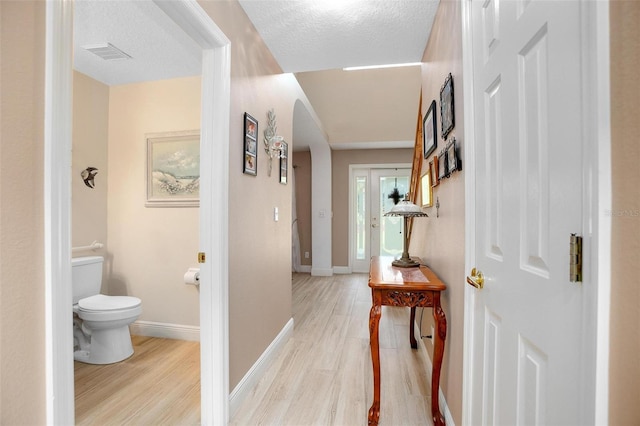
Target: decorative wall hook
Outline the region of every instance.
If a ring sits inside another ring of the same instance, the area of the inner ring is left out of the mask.
[[[94,180],[95,176],[98,172],[98,169],[90,166],[81,172],[81,176],[86,186],[90,188],[95,188],[95,184]]]
[[[277,131],[276,118],[274,111],[272,109],[267,112],[267,125],[264,131],[264,149],[268,156],[268,176],[271,176],[273,158],[284,158],[284,144],[283,146],[284,139],[282,136],[278,136],[276,132]]]

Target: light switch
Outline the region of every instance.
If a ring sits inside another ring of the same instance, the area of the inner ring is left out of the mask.
[[[279,219],[279,216],[278,207],[274,207],[274,220],[276,223]]]

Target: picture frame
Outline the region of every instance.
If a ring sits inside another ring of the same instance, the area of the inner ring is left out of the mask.
[[[459,164],[457,152],[457,147],[456,140],[454,137],[448,145],[446,149],[447,153],[447,166],[448,174],[451,174],[459,170]]]
[[[446,158],[447,153],[446,150],[443,150],[438,157],[438,177],[439,181],[447,177],[448,177],[447,162],[447,156]]]
[[[423,119],[423,151],[425,160],[436,149],[437,145],[437,136],[436,113],[436,102],[434,99],[431,103],[429,108]]]
[[[147,146],[146,195],[145,207],[199,207],[200,161],[200,130],[190,130],[177,132],[149,133],[145,135]]]
[[[449,73],[445,80],[445,82],[440,91],[440,105],[441,115],[442,137],[445,141],[455,125],[454,104],[454,88],[452,75]]]
[[[280,158],[280,178],[279,183],[286,185],[288,181],[288,143],[284,141],[282,143],[283,148],[282,151],[282,155]]]
[[[432,190],[433,189],[431,179],[431,169],[421,176],[421,201],[422,207],[431,207],[433,203],[433,199]]]
[[[431,186],[436,188],[439,184],[438,167],[438,156],[434,155],[433,159],[429,163],[429,172],[431,176]]]
[[[257,156],[258,152],[257,147],[258,121],[249,114],[245,112],[244,115],[244,140],[243,145],[244,149],[243,162],[243,173],[255,176],[257,175]]]

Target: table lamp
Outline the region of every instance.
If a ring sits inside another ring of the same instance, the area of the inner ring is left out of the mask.
[[[411,259],[408,252],[409,240],[410,236],[408,232],[408,221],[410,217],[428,217],[428,215],[422,211],[420,207],[406,199],[396,204],[390,211],[384,214],[384,216],[400,216],[404,218],[404,245],[402,257],[392,262],[393,266],[406,268],[409,267],[416,267],[420,265],[419,263]]]

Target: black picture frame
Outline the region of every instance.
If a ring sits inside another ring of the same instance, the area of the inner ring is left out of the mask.
[[[456,149],[456,142],[455,137],[447,146],[446,151],[447,149],[447,159],[448,163],[447,168],[449,174],[456,172],[458,169],[458,161]]]
[[[280,176],[279,183],[286,185],[288,181],[288,143],[283,141],[282,144],[283,148],[282,149],[282,155],[280,158]]]
[[[443,140],[446,140],[448,136],[455,126],[454,101],[454,88],[452,75],[449,73],[440,92],[440,104],[441,116],[442,136]]]
[[[440,181],[449,176],[447,168],[448,164],[447,154],[446,150],[442,150],[444,151],[441,151],[438,157],[438,180]]]
[[[243,162],[243,173],[255,176],[257,175],[257,156],[258,152],[257,145],[258,121],[249,114],[245,112],[244,115],[244,122],[243,145],[244,149]]]
[[[437,135],[436,112],[436,102],[437,101],[433,100],[423,119],[423,151],[425,160],[436,149],[437,145]]]

